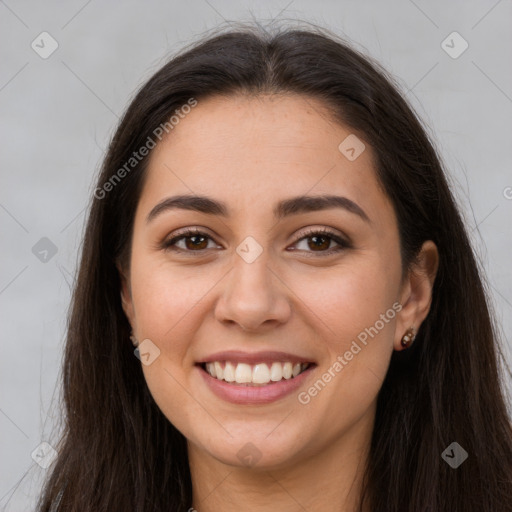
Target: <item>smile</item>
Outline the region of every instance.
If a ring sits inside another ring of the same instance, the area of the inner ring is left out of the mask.
[[[284,380],[289,380],[295,378],[303,372],[311,365],[307,362],[301,363],[284,362],[260,363],[251,365],[243,362],[223,361],[215,361],[213,362],[203,363],[202,367],[210,376],[220,381],[248,386],[263,386],[275,383]]]
[[[318,364],[307,356],[275,351],[263,351],[252,353],[236,350],[229,350],[201,357],[195,366],[199,374],[198,377],[204,382],[211,393],[223,401],[239,405],[265,405],[285,398],[298,390],[312,374]]]

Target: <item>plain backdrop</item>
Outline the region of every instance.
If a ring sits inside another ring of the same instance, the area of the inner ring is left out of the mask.
[[[1,160],[0,217],[2,246],[0,276],[2,355],[0,362],[0,511],[31,511],[45,470],[31,456],[49,436],[59,417],[56,407],[67,312],[88,200],[105,148],[132,95],[172,54],[208,30],[230,21],[306,20],[320,25],[351,40],[356,48],[374,57],[395,76],[403,91],[428,128],[442,156],[489,283],[489,289],[503,335],[506,358],[512,362],[512,274],[511,267],[512,237],[512,61],[511,0],[416,1],[294,0],[249,2],[229,0],[151,1],[76,0],[65,2],[0,1],[0,78]]]

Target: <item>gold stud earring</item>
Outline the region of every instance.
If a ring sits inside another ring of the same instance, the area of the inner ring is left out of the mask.
[[[408,329],[404,335],[401,340],[401,346],[405,349],[409,348],[414,341],[416,337],[416,333],[414,327],[412,327]]]

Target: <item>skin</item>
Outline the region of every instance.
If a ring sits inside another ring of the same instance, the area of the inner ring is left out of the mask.
[[[193,505],[199,512],[253,510],[354,510],[373,428],[377,396],[385,376],[393,350],[402,350],[400,340],[409,327],[419,328],[429,310],[438,257],[434,243],[425,242],[416,265],[402,276],[397,222],[392,205],[377,182],[372,151],[369,145],[355,161],[349,161],[337,147],[352,131],[331,119],[318,100],[297,95],[269,95],[256,97],[237,96],[209,98],[200,102],[151,153],[148,174],[135,215],[130,269],[121,269],[123,307],[138,340],[150,339],[161,352],[151,365],[142,367],[149,390],[164,414],[187,438],[193,489]],[[318,364],[299,391],[307,390],[346,351],[361,332],[373,325],[396,301],[403,307],[308,404],[299,403],[296,392],[267,405],[234,405],[215,396],[204,383],[195,363],[211,353],[223,350],[263,351],[278,350],[300,355]],[[297,195],[337,194],[353,200],[366,212],[369,222],[341,208],[297,214],[276,222],[271,211],[277,201]],[[228,218],[187,210],[166,210],[147,224],[146,218],[153,207],[168,196],[196,193],[224,201],[232,213]],[[200,252],[183,239],[176,244],[190,255],[160,248],[163,242],[184,227],[197,227],[209,235]],[[330,239],[319,249],[303,234],[308,227],[328,228],[350,239],[352,246],[326,256],[322,254],[339,245]],[[250,265],[235,250],[247,236],[252,236],[264,250]],[[247,468],[236,454],[250,441],[260,457],[255,466]]]

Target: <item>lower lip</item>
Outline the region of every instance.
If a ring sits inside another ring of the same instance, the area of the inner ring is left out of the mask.
[[[209,388],[215,395],[224,400],[233,403],[246,405],[265,404],[276,401],[290,394],[298,388],[308,377],[315,365],[311,365],[307,369],[297,376],[287,380],[283,379],[280,381],[261,386],[248,386],[232,383],[217,379],[209,375],[202,367],[198,366],[198,369]]]

